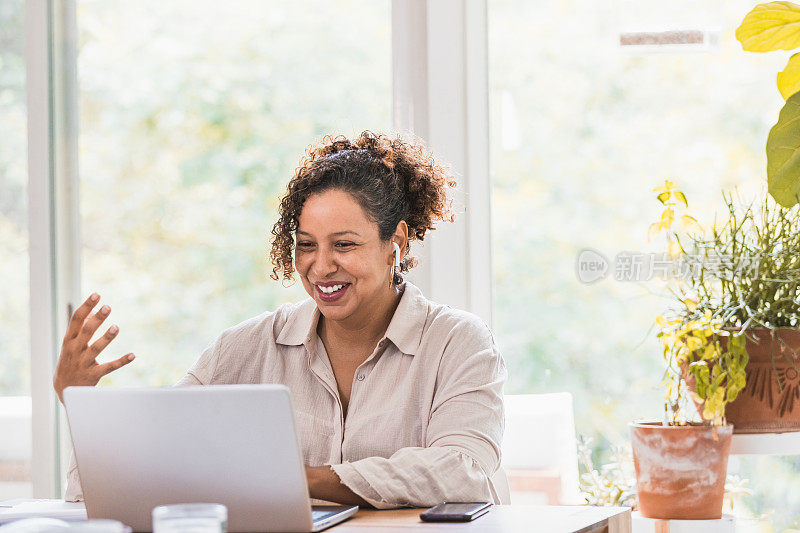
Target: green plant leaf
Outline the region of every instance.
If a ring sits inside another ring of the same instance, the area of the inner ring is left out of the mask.
[[[780,112],[778,121],[770,130],[766,146],[767,160],[767,173],[768,189],[773,198],[782,206],[787,208],[791,207],[797,203],[800,190],[800,93],[795,93],[786,102]]]
[[[791,56],[784,70],[777,74],[777,85],[780,92],[785,100],[800,90],[800,52]]]
[[[746,15],[740,26],[736,30],[735,35],[745,51],[758,52],[765,52],[782,49],[787,50],[792,50],[800,46],[800,6],[787,1],[776,1],[758,5]]]

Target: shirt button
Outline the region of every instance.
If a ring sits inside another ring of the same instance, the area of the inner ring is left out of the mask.
[[[357,380],[359,381],[363,381],[365,379],[365,375],[364,374],[360,374],[357,376]]]

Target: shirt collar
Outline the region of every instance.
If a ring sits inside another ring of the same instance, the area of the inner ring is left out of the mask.
[[[307,298],[295,307],[289,314],[285,323],[276,339],[277,343],[285,345],[300,345],[304,344],[316,334],[316,328],[319,316],[319,312],[315,302],[312,298]]]
[[[387,329],[385,337],[392,341],[402,353],[412,355],[419,355],[419,349],[421,344],[424,327],[427,321],[428,309],[428,302],[419,288],[405,280],[403,294]]]
[[[403,284],[403,294],[387,329],[385,337],[392,341],[403,354],[418,355],[428,311],[428,302],[419,288],[405,280]],[[276,340],[277,343],[285,345],[300,345],[305,344],[316,336],[316,330],[320,313],[313,299],[309,298],[302,302],[292,310]]]

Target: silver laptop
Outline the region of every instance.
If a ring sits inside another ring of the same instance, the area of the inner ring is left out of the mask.
[[[295,433],[294,414],[289,389],[281,385],[220,385],[207,387],[125,388],[70,387],[64,390],[64,399],[85,500],[88,517],[116,519],[132,527],[134,531],[152,531],[151,513],[154,506],[177,503],[221,503],[228,507],[228,530],[241,532],[262,531],[308,532],[323,530],[352,516],[359,508],[352,506],[310,506],[299,441]]]

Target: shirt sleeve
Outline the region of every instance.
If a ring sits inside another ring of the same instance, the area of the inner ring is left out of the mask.
[[[74,450],[71,453],[70,461],[68,469],[66,488],[64,499],[69,502],[75,502],[84,501],[83,493],[77,469],[77,465]]]
[[[425,447],[402,448],[388,458],[374,457],[331,466],[344,484],[376,508],[383,509],[405,506],[426,507],[446,501],[490,501],[500,503],[491,480],[500,463],[500,448],[504,426],[503,397],[502,389],[506,378],[505,365],[488,328],[482,322],[477,328],[471,325],[468,330],[454,328],[440,363],[428,427]]]
[[[220,343],[219,337],[215,341],[208,345],[201,355],[187,372],[174,386],[188,386],[205,385],[211,382],[216,365]],[[76,457],[73,449],[71,456],[66,478],[66,487],[64,499],[69,502],[75,502],[84,501],[83,493],[77,466]]]
[[[218,338],[209,344],[183,377],[174,386],[195,385],[207,385],[211,383],[219,360],[220,349],[222,342],[222,334]]]

